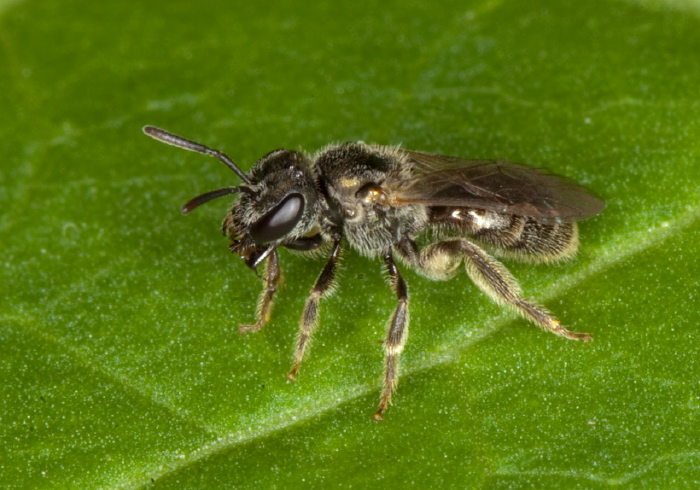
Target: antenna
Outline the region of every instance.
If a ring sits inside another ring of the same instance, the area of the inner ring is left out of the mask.
[[[182,214],[188,214],[194,209],[211,200],[231,194],[237,193],[248,188],[236,187],[229,187],[227,188],[222,188],[199,195],[187,202],[181,209]]]
[[[203,154],[215,157],[226,165],[240,177],[245,184],[253,185],[253,183],[247,175],[237,167],[237,166],[227,155],[220,151],[205,146],[151,125],[143,126],[143,132],[147,135],[157,140],[167,144]],[[219,197],[231,192],[221,193],[203,200],[200,204],[214,198]],[[198,206],[199,204],[195,204],[190,210]],[[220,192],[224,189],[217,191],[212,191],[215,193]],[[199,197],[209,196],[209,192],[208,194]]]

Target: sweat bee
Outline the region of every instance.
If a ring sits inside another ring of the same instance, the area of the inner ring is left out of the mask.
[[[507,258],[543,264],[572,258],[578,246],[577,222],[598,214],[606,207],[603,201],[573,181],[541,170],[499,160],[471,160],[358,142],[327,146],[313,156],[281,148],[265,155],[246,174],[224,153],[152,126],[144,126],[144,133],[164,143],[218,158],[240,177],[242,184],[205,193],[190,200],[182,209],[184,215],[212,199],[237,193],[237,199],[223,221],[223,233],[231,239],[230,251],[241,256],[247,266],[255,271],[264,263],[263,287],[254,324],[240,326],[240,332],[257,331],[268,322],[281,275],[278,253],[279,246],[306,253],[328,249],[328,259],[312,288],[301,317],[294,359],[287,379],[295,380],[317,322],[320,300],[333,289],[342,246],[346,243],[364,256],[383,259],[398,304],[390,318],[385,343],[384,382],[374,419],[380,421],[389,404],[398,382],[398,359],[406,344],[408,329],[408,290],[395,259],[433,280],[453,279],[462,261],[471,280],[497,303],[507,305],[524,318],[550,332],[565,338],[591,341],[590,334],[569,331],[549,311],[525,298],[516,280],[506,268],[483,249],[482,245]],[[437,238],[420,250],[415,240],[429,230]]]

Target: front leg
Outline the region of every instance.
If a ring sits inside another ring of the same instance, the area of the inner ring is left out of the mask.
[[[255,324],[251,325],[240,325],[239,330],[240,334],[250,331],[258,331],[266,324],[270,317],[277,286],[281,281],[281,273],[277,251],[276,249],[271,252],[266,260],[265,273],[263,279],[264,286],[258,302],[256,316],[257,320]]]
[[[334,241],[334,246],[328,261],[318,277],[312,289],[310,297],[307,299],[300,323],[299,333],[297,339],[296,350],[294,362],[291,370],[287,377],[291,381],[295,381],[300,366],[303,359],[305,350],[310,342],[311,335],[317,324],[317,320],[319,304],[320,299],[332,291],[335,283],[335,276],[340,255],[340,247],[341,239],[339,235]]]
[[[408,334],[409,317],[408,310],[408,294],[407,285],[397,268],[390,250],[386,250],[383,255],[389,273],[391,286],[397,296],[398,304],[391,318],[387,338],[384,344],[385,352],[385,370],[383,387],[378,409],[374,416],[375,421],[383,420],[382,414],[387,408],[391,401],[392,394],[395,390],[398,383],[398,359],[405,346]]]

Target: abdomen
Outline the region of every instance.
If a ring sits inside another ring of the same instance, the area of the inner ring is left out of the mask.
[[[547,223],[525,216],[501,214],[491,211],[467,208],[445,207],[432,207],[430,211],[430,222],[436,224],[439,228],[457,231],[475,238],[479,241],[492,247],[502,255],[521,260],[539,262],[551,262],[569,258],[575,254],[578,246],[578,231],[576,223]]]

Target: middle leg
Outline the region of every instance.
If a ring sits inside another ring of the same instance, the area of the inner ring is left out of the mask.
[[[312,289],[311,294],[306,303],[302,316],[296,347],[294,362],[292,368],[287,377],[288,380],[295,381],[300,366],[304,356],[304,353],[311,339],[311,335],[317,324],[317,320],[319,304],[320,299],[332,291],[335,283],[335,276],[340,255],[340,245],[341,241],[339,237],[335,241],[331,254],[327,263],[317,279]]]

